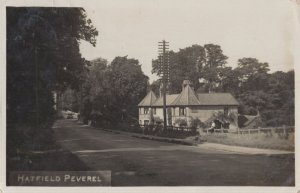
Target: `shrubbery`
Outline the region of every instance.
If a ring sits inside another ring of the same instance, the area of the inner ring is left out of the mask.
[[[187,122],[187,120],[185,119],[179,118],[175,120],[174,123],[176,125],[181,126],[179,127],[184,127],[188,125]]]

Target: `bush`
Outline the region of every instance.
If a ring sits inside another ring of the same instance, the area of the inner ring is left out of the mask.
[[[173,122],[181,127],[187,126],[187,120],[185,119],[181,119],[179,118],[177,119]]]
[[[155,125],[159,125],[163,123],[164,121],[159,117],[154,117],[154,123]]]

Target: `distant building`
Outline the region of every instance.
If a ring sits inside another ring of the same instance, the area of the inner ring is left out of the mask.
[[[254,116],[248,115],[239,115],[238,118],[238,126],[243,129],[255,129],[262,126],[263,125],[260,114],[258,112],[258,114]]]
[[[202,122],[209,121],[214,114],[222,112],[226,115],[233,113],[237,114],[237,109],[239,104],[237,100],[229,93],[204,93],[196,94],[191,85],[190,81],[184,79],[182,86],[182,90],[180,94],[166,94],[167,120],[167,125],[171,125],[176,126],[176,119],[182,119],[186,120],[188,126],[190,126],[192,119],[198,119]],[[139,123],[142,125],[155,124],[163,122],[163,98],[162,96],[158,98],[153,91],[150,91],[145,97],[138,105],[139,109]],[[232,121],[230,129],[237,128],[237,117],[236,120]]]

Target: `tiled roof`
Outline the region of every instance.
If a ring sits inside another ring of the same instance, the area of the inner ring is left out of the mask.
[[[153,91],[150,91],[146,96],[138,105],[139,106],[152,106],[157,99],[157,98]]]
[[[229,93],[202,93],[198,94],[198,99],[200,103],[200,105],[239,105],[239,102]]]
[[[169,106],[170,106],[170,104],[180,95],[178,94],[174,94],[170,95],[166,95],[166,105]],[[157,99],[153,105],[154,106],[163,106],[163,97],[161,97]]]
[[[171,106],[189,106],[200,105],[200,104],[194,91],[189,85],[186,85],[183,89],[183,90],[179,96],[171,103]]]
[[[166,95],[166,105],[169,106],[211,106],[216,105],[227,106],[225,105],[232,106],[238,106],[239,104],[237,100],[229,93],[201,93],[196,95],[192,88],[191,88],[188,84],[180,94],[178,94]],[[162,97],[158,98],[157,99],[155,95],[151,90],[144,99],[140,102],[138,106],[154,106],[159,107],[163,106],[163,99]]]

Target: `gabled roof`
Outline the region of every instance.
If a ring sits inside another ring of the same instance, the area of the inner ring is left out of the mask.
[[[183,90],[179,96],[175,99],[176,100],[169,105],[173,106],[190,106],[199,105],[201,104],[198,99],[193,89],[188,85],[186,85],[183,89]]]
[[[198,99],[200,103],[200,105],[231,105],[235,106],[239,105],[239,102],[229,93],[202,93],[198,94]]]
[[[174,94],[170,95],[166,95],[166,105],[169,106],[170,106],[170,104],[180,95],[178,94]],[[157,99],[153,105],[154,106],[163,106],[163,97],[161,97]]]
[[[229,93],[205,93],[195,94],[194,90],[188,85],[186,85],[181,93],[179,94],[166,95],[166,105],[169,106],[212,106],[216,105],[225,106],[238,106],[239,102]],[[151,90],[147,95],[138,105],[138,106],[142,106],[151,107],[151,106],[158,107],[162,107],[163,105],[163,97],[157,98],[155,95]]]
[[[138,105],[139,106],[152,106],[157,99],[157,98],[154,92],[151,90],[146,96]]]

